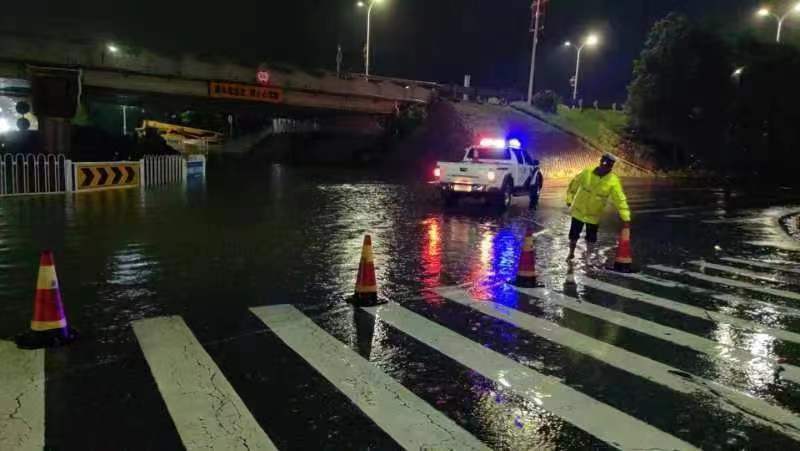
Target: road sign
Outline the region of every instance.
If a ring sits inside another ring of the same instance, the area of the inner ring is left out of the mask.
[[[261,85],[265,86],[269,84],[271,77],[271,75],[269,71],[265,70],[259,70],[257,73],[257,82]]]
[[[139,185],[140,175],[140,166],[139,162],[111,162],[107,163],[75,163],[75,169],[76,191],[82,191],[109,188],[117,188],[134,187]]]
[[[249,85],[237,83],[219,82],[209,82],[209,97],[214,98],[232,99],[274,103],[281,103],[283,100],[283,92],[280,88]]]

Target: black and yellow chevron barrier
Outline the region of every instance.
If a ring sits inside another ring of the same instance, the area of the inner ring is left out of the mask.
[[[139,186],[140,182],[140,162],[112,162],[108,163],[75,163],[75,185],[76,191],[81,191],[112,188],[122,188]]]

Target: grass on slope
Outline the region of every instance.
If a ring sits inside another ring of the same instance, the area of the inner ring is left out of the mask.
[[[606,110],[595,110],[587,107],[583,112],[576,109],[572,110],[560,104],[557,115],[549,114],[520,102],[513,105],[516,107],[528,111],[545,121],[581,137],[597,148],[605,152],[617,152],[621,136],[628,124],[628,117],[623,112]]]

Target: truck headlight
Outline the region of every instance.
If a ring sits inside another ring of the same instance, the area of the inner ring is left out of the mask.
[[[488,171],[487,176],[488,180],[491,182],[495,181],[496,177],[496,175],[494,171]]]

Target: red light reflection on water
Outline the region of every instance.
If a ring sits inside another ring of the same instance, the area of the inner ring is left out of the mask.
[[[442,267],[441,218],[429,218],[422,223],[426,231],[425,238],[422,242],[423,250],[422,254],[423,277],[422,282],[426,292],[440,286],[439,280]],[[428,302],[435,303],[439,303],[442,301],[436,296],[427,296]]]

